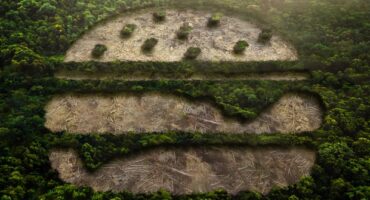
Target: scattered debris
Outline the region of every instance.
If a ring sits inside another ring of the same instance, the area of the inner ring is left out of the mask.
[[[104,95],[72,95],[56,96],[52,100],[46,107],[46,121],[45,126],[54,132],[65,131],[72,133],[81,134],[102,133],[124,134],[128,132],[136,132],[140,133],[151,132],[179,131],[208,133],[219,132],[223,132],[232,134],[239,133],[252,133],[256,134],[265,133],[297,133],[307,131],[312,131],[319,128],[322,122],[322,112],[321,107],[317,99],[306,95],[296,94],[286,94],[276,103],[270,108],[261,113],[256,119],[248,123],[241,123],[236,120],[224,118],[220,111],[210,104],[203,102],[192,102],[176,96],[149,93],[141,95],[128,95],[122,94],[102,96]]]
[[[61,179],[69,183],[75,184],[79,186],[87,186],[91,187],[96,191],[107,191],[120,192],[126,190],[135,193],[155,192],[162,188],[167,190],[174,194],[187,194],[197,192],[207,192],[222,188],[232,194],[236,194],[240,191],[249,190],[260,192],[264,194],[268,193],[273,187],[283,187],[298,182],[301,177],[309,175],[315,160],[315,152],[301,148],[282,149],[270,147],[263,148],[223,147],[206,147],[194,148],[163,148],[146,151],[130,156],[126,158],[113,161],[103,166],[93,173],[86,172],[76,152],[72,150],[52,150],[49,156],[52,167],[58,171]]]

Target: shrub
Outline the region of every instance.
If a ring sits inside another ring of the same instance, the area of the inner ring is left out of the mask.
[[[180,28],[177,33],[178,40],[179,39],[184,40],[188,39],[188,37],[192,30],[192,28],[188,23],[184,23]]]
[[[157,45],[158,41],[158,39],[154,38],[150,38],[146,40],[142,46],[142,50],[146,52],[151,51],[152,51],[155,46]]]
[[[122,38],[127,38],[131,37],[137,26],[134,24],[128,24],[126,25],[122,28],[122,29],[120,33]]]
[[[165,21],[166,17],[166,12],[164,11],[157,11],[159,12],[154,12],[153,14],[153,18],[155,22],[161,22]]]
[[[92,51],[92,53],[91,53],[94,58],[100,58],[105,52],[106,50],[107,52],[107,48],[106,46],[101,44],[97,44]]]
[[[212,15],[208,20],[208,27],[215,27],[220,25],[221,20],[223,16],[223,14],[221,13],[214,13],[216,14],[212,14]]]
[[[272,37],[272,31],[269,29],[263,29],[259,35],[258,40],[258,42],[264,44],[270,41]]]
[[[201,53],[201,49],[197,47],[190,47],[190,49],[189,47],[184,55],[185,60],[186,59],[193,60],[197,58],[200,54]]]
[[[247,42],[244,40],[239,40],[235,45],[233,49],[234,53],[237,54],[242,54],[249,45],[248,42]]]

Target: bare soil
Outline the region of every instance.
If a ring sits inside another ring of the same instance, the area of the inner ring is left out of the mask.
[[[107,46],[108,50],[98,61],[106,62],[118,60],[135,61],[177,61],[182,60],[184,54],[189,47],[197,47],[201,48],[202,52],[198,59],[206,61],[256,61],[279,60],[297,60],[297,53],[291,45],[284,41],[279,37],[274,35],[270,43],[266,45],[259,44],[257,40],[260,30],[257,26],[234,17],[223,16],[221,26],[217,28],[207,28],[207,21],[211,14],[205,12],[190,10],[183,11],[177,10],[167,10],[167,20],[163,23],[154,23],[152,19],[152,13],[156,10],[150,9],[144,9],[136,12],[128,12],[117,18],[103,24],[97,26],[85,34],[77,41],[73,45],[67,52],[65,58],[65,62],[74,61],[78,62],[94,60],[91,56],[91,52],[96,44],[103,44]],[[152,54],[142,54],[141,47],[145,40],[152,37],[157,38],[159,42]],[[190,23],[193,29],[187,41],[177,40],[176,33],[185,22]],[[246,40],[250,45],[243,55],[234,55],[232,51],[234,44],[239,40]],[[136,24],[137,28],[130,39],[126,39],[120,38],[120,31],[125,24]]]
[[[209,147],[207,148],[189,148],[155,149],[130,156],[124,159],[112,161],[96,171],[92,173],[87,172],[83,166],[76,152],[72,150],[52,150],[49,156],[52,168],[58,171],[61,179],[69,183],[75,184],[79,186],[87,186],[91,187],[96,191],[106,191],[111,190],[115,192],[126,190],[136,193],[142,193],[158,191],[160,189],[165,189],[174,194],[187,194],[197,192],[208,192],[217,189],[223,189],[233,194],[245,190],[251,190],[260,192],[264,194],[268,193],[272,187],[283,187],[298,182],[301,177],[309,175],[315,160],[315,152],[301,148],[282,149],[276,148],[247,148]]]
[[[245,123],[241,123],[237,120],[224,118],[221,112],[211,104],[204,102],[193,102],[175,96],[152,93],[147,93],[142,95],[129,95],[121,94],[108,96],[98,95],[76,95],[72,94],[68,95],[54,97],[45,108],[46,112],[46,121],[45,126],[54,132],[65,131],[78,134],[103,133],[123,134],[130,132],[144,133],[151,132],[181,131],[192,132],[212,133],[216,132],[235,133],[253,133],[257,134],[264,133],[297,133],[307,131],[312,131],[319,128],[322,122],[322,112],[321,107],[317,99],[310,96],[299,94],[286,94],[276,103],[258,116],[255,120]]]
[[[55,74],[55,78],[70,80],[122,80],[131,81],[154,80],[262,80],[285,81],[297,81],[304,80],[308,79],[309,75],[305,73],[279,73],[257,74],[247,74],[226,76],[224,75],[211,75],[195,74],[189,77],[184,78],[182,77],[179,78],[171,76],[156,76],[136,74],[100,74],[88,75],[83,73],[73,72],[63,72],[61,71]]]

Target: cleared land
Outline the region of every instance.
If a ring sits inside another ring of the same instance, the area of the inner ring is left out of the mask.
[[[84,168],[76,152],[72,150],[54,150],[50,153],[49,157],[52,167],[58,171],[61,179],[67,182],[82,186],[88,186],[97,191],[106,191],[111,190],[115,192],[126,190],[136,193],[149,192],[153,192],[163,188],[175,194],[187,194],[195,192],[206,192],[221,188],[233,194],[245,190],[252,190],[267,194],[273,186],[282,187],[298,182],[301,177],[309,175],[311,169],[315,160],[315,153],[309,150],[300,148],[283,149],[269,148],[261,148],[253,149],[249,148],[209,147],[207,148],[193,148],[181,149],[177,148],[169,149],[157,149],[137,154],[124,159],[116,160],[105,165],[92,173],[87,172]]]
[[[261,30],[251,23],[232,17],[223,16],[221,26],[217,28],[207,28],[207,21],[211,14],[205,12],[189,10],[185,11],[173,10],[167,10],[167,15],[165,23],[154,23],[152,19],[152,13],[156,10],[146,9],[134,13],[128,13],[94,28],[78,40],[74,44],[67,52],[65,59],[66,62],[73,61],[79,62],[93,60],[90,53],[96,44],[102,44],[106,45],[108,49],[99,61],[105,62],[118,60],[141,61],[177,61],[182,60],[184,54],[189,47],[197,47],[201,48],[202,52],[198,59],[206,61],[256,61],[279,60],[297,60],[297,53],[290,45],[277,36],[273,36],[271,42],[265,46],[257,42],[258,36]],[[153,53],[148,55],[141,52],[141,46],[145,40],[152,37],[157,38],[159,41]],[[193,28],[188,40],[184,41],[177,39],[176,33],[185,22],[190,24]],[[250,45],[247,49],[244,55],[235,55],[232,53],[234,44],[239,40],[246,40]],[[120,36],[120,31],[125,24],[136,24],[137,28],[130,39],[122,39]]]
[[[141,95],[125,95],[125,94],[106,96],[100,95],[73,95],[75,94],[54,97],[46,107],[46,121],[45,126],[54,132],[65,131],[80,134],[103,133],[123,134],[130,132],[144,133],[147,132],[164,132],[174,130],[181,131],[211,133],[215,132],[238,133],[253,133],[257,134],[264,133],[295,133],[307,131],[312,131],[320,127],[322,120],[322,112],[321,107],[317,99],[306,95],[298,94],[286,94],[280,100],[257,117],[254,121],[246,123],[241,123],[236,120],[224,118],[221,112],[211,104],[204,102],[193,102],[175,96],[152,93],[148,93]]]
[[[213,75],[195,74],[185,78],[180,78],[165,76],[167,75],[161,76],[150,76],[130,74],[115,74],[113,73],[109,74],[105,74],[97,73],[93,75],[89,75],[72,71],[66,72],[61,71],[55,74],[55,78],[70,80],[126,80],[130,81],[153,80],[262,80],[285,81],[295,81],[304,80],[308,79],[309,75],[305,73],[279,73],[257,74],[252,74],[232,75],[228,76],[222,75]]]

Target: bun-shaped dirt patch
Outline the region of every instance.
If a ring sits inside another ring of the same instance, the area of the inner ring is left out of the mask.
[[[264,148],[224,147],[211,147],[203,148],[195,147],[193,148],[180,148],[158,149],[147,151],[108,163],[92,173],[86,171],[76,152],[72,150],[52,150],[49,156],[52,167],[59,172],[60,178],[65,181],[80,186],[87,186],[91,187],[96,191],[109,191],[118,192],[126,190],[135,193],[142,193],[153,192],[163,189],[167,190],[174,194],[186,194],[198,192],[209,192],[218,189],[223,189],[232,194],[242,191],[249,190],[256,191],[266,194],[274,187],[283,187],[298,182],[301,177],[309,175],[315,160],[315,152],[301,148],[282,149],[269,147]]]
[[[184,11],[180,10],[165,10],[165,20],[158,22],[153,19],[153,13],[157,11],[150,9],[145,9],[134,12],[128,12],[112,20],[98,25],[89,31],[73,44],[73,46],[67,51],[65,59],[66,62],[72,61],[79,62],[94,60],[105,62],[120,60],[123,61],[179,61],[183,59],[186,51],[192,47],[201,49],[201,52],[196,59],[206,61],[257,61],[280,60],[297,60],[297,54],[293,47],[272,32],[268,34],[272,34],[268,41],[262,43],[260,40],[262,30],[255,25],[237,18],[221,15],[217,19],[217,26],[209,26],[209,19],[214,18],[214,14],[200,11],[188,10]],[[244,41],[249,43],[243,51],[236,54],[234,48],[238,41]],[[92,56],[92,52],[96,47],[96,45],[103,45],[107,50],[97,57]],[[149,39],[157,39],[156,45],[151,46],[150,51],[143,52],[143,48],[149,46],[143,43]],[[187,37],[178,37],[184,35]],[[184,28],[186,24],[186,31]]]

